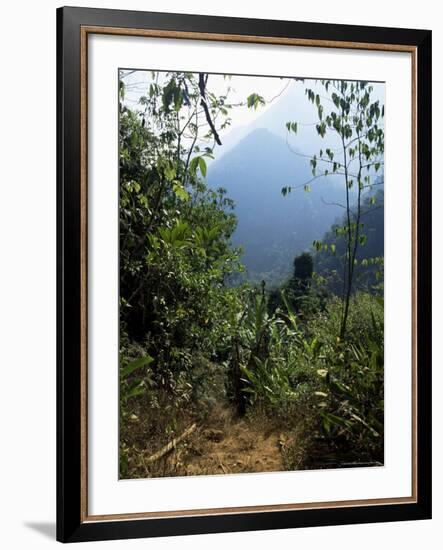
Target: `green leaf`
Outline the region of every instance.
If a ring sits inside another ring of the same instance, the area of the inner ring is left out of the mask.
[[[189,194],[186,190],[180,183],[176,181],[173,185],[173,191],[178,198],[183,201],[186,202],[190,199],[190,195]]]
[[[263,97],[255,93],[251,93],[247,98],[247,104],[248,108],[252,108],[253,107],[255,111],[260,105],[265,105],[265,101]]]
[[[175,99],[176,95],[176,84],[175,79],[172,79],[166,86],[163,90],[162,100],[163,104],[163,107],[166,113],[169,113],[170,109],[170,103]]]
[[[205,177],[207,172],[207,166],[205,161],[203,157],[201,156],[195,156],[191,161],[189,165],[189,170],[191,174],[195,176],[197,172],[198,167],[203,177]]]
[[[189,172],[193,175],[195,176],[196,175],[196,171],[199,163],[199,157],[195,157],[190,161],[189,166]]]
[[[121,79],[119,82],[119,90],[121,99],[124,100],[125,96],[125,85],[123,81]]]
[[[127,366],[121,369],[120,374],[122,379],[126,378],[130,374],[136,370],[151,364],[155,360],[150,356],[149,355],[140,358],[130,362]]]
[[[132,397],[134,397],[138,395],[141,395],[145,390],[145,386],[138,382],[132,386],[126,391],[124,391],[123,396],[124,399],[127,400]]]
[[[315,176],[315,174],[317,163],[316,157],[314,156],[310,161],[313,176]]]
[[[321,414],[323,422],[324,427],[328,433],[330,431],[331,425],[334,425],[348,429],[349,429],[351,423],[345,419],[331,413],[323,412]]]
[[[207,170],[207,166],[205,161],[203,157],[198,157],[198,161],[200,170],[203,177],[206,177]]]
[[[322,243],[320,241],[316,240],[313,241],[313,246],[316,250],[317,252],[321,250],[322,248]]]
[[[167,180],[172,181],[176,176],[176,169],[174,164],[170,160],[165,158],[161,156],[157,161],[156,165],[158,172],[164,176]]]

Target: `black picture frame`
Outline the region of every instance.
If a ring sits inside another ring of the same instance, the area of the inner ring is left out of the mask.
[[[112,10],[85,8],[66,7],[57,9],[57,327],[57,540],[68,542],[256,530],[426,519],[431,516],[431,31],[393,28],[338,25],[315,23]],[[84,473],[81,467],[85,452],[81,426],[85,395],[82,386],[85,382],[80,366],[82,359],[82,260],[81,247],[82,215],[81,162],[82,150],[81,27],[133,29],[262,37],[324,42],[326,48],[337,42],[412,47],[416,53],[416,205],[416,358],[416,476],[417,492],[415,502],[277,510],[242,513],[221,513],[175,517],[155,517],[144,519],[86,520],[82,511]]]

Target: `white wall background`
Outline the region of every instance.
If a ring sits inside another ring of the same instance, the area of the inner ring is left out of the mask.
[[[1,11],[0,148],[1,153],[0,222],[1,261],[0,274],[0,355],[1,380],[0,407],[0,543],[3,548],[12,549],[20,548],[45,549],[55,545],[55,224],[55,9],[63,3],[49,0],[44,3],[24,0],[4,4]],[[256,549],[271,547],[282,549],[291,548],[365,549],[400,547],[404,550],[426,547],[431,550],[441,546],[443,513],[443,474],[440,466],[443,443],[439,436],[443,410],[439,389],[443,385],[442,352],[438,343],[442,327],[437,314],[443,307],[442,285],[434,286],[434,396],[434,517],[433,521],[367,525],[154,539],[148,541],[151,549],[211,549],[252,547]],[[368,3],[357,3],[353,0],[303,2],[242,0],[225,0],[216,4],[203,0],[158,0],[154,1],[116,0],[85,2],[75,0],[74,4],[85,6],[340,23],[422,28],[431,28],[434,32],[434,94],[437,98],[443,88],[441,57],[443,53],[443,26],[438,3],[430,0],[394,2],[372,0]],[[443,219],[436,209],[443,201],[442,186],[434,182],[434,278],[438,282],[440,261],[438,239],[442,235]],[[147,540],[94,543],[97,548],[145,548]],[[443,122],[441,112],[436,108],[434,114],[434,159],[443,143],[437,128]]]

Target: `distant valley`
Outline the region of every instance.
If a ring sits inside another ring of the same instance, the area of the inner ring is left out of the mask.
[[[313,240],[320,239],[342,213],[340,207],[330,203],[343,202],[343,188],[330,178],[319,178],[310,184],[311,192],[306,192],[302,186],[312,178],[308,159],[291,151],[283,138],[264,128],[258,128],[253,130],[222,157],[211,164],[208,171],[207,180],[213,189],[223,187],[227,192],[227,196],[234,201],[238,224],[232,240],[233,246],[243,246],[242,260],[246,268],[245,279],[256,282],[264,280],[270,285],[277,284],[289,274],[294,256],[311,247]],[[285,197],[280,190],[285,186],[291,186],[295,189]]]

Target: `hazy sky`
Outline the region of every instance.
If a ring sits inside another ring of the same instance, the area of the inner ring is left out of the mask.
[[[229,86],[230,87],[229,100],[233,103],[245,102],[247,97],[254,92],[258,93],[264,97],[267,104],[255,110],[245,107],[237,107],[232,118],[232,123],[229,129],[225,130],[225,133],[238,127],[250,124],[252,122],[262,114],[277,100],[276,95],[281,94],[279,97],[286,93],[291,83],[288,79],[284,79],[276,77],[236,76],[232,76],[230,80],[221,75],[211,74],[208,80],[208,88],[217,95],[225,94]],[[137,71],[125,78],[127,102],[134,107],[138,104],[139,97],[146,94],[148,84],[151,80],[151,71]],[[272,102],[269,101],[275,98]]]
[[[316,107],[308,101],[304,91],[307,87],[324,96],[325,92],[320,83],[312,79],[307,79],[303,81],[277,77],[239,76],[233,75],[229,80],[222,75],[210,74],[208,81],[208,89],[217,95],[224,95],[230,87],[228,101],[235,104],[245,102],[247,97],[254,92],[264,97],[266,105],[260,106],[255,110],[246,106],[234,107],[230,113],[231,125],[219,133],[223,146],[217,147],[216,157],[220,158],[253,129],[263,127],[268,129],[287,140],[288,146],[292,146],[306,154],[315,154],[320,147],[335,147],[332,136],[323,141],[317,134],[315,126],[318,121]],[[124,77],[126,88],[126,101],[131,107],[136,108],[140,97],[146,94],[152,75],[151,71],[139,70]],[[373,97],[384,104],[385,85],[381,83],[373,83],[374,90]],[[287,121],[297,121],[299,127],[297,135],[292,134],[288,135],[285,125]],[[327,110],[327,99],[323,99],[324,105]]]

